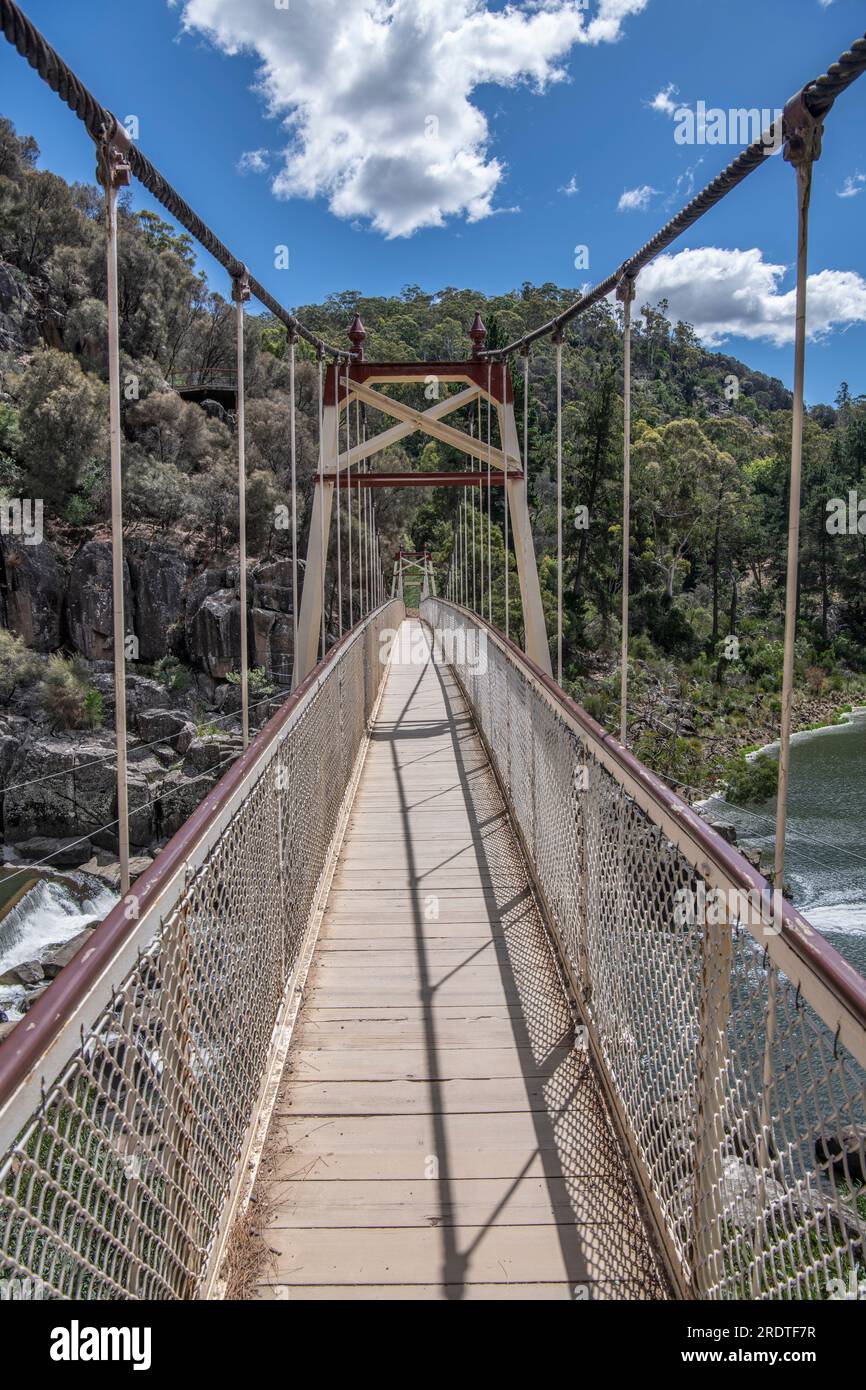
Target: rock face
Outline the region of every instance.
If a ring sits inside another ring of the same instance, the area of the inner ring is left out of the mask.
[[[114,838],[114,831],[100,832],[100,827],[111,825],[116,816],[115,769],[112,740],[108,737],[79,742],[59,737],[36,737],[21,745],[9,771],[3,802],[4,835],[7,841],[17,845],[36,836],[48,836],[61,839],[78,839],[90,835],[95,844],[111,845]],[[130,768],[129,784],[130,832],[133,844],[148,844],[153,836],[152,808],[136,810],[152,800],[152,793],[147,779],[138,768]],[[61,775],[42,781],[46,768]]]
[[[66,620],[71,645],[88,659],[98,661],[111,660],[113,653],[112,552],[109,543],[92,540],[86,542],[73,557],[68,586]],[[127,633],[134,630],[133,596],[128,564],[124,561],[124,601]]]
[[[0,352],[17,352],[36,346],[40,335],[38,309],[31,293],[16,271],[5,262],[0,261]]]
[[[129,564],[135,600],[135,633],[139,642],[139,659],[144,662],[153,662],[175,650],[181,635],[178,630],[183,608],[183,596],[188,574],[188,566],[185,557],[176,549],[166,546],[151,546],[142,554],[130,553]]]
[[[31,648],[44,653],[56,650],[61,644],[61,613],[67,577],[51,545],[44,541],[32,546],[8,537],[0,540],[0,589],[3,593],[6,626],[24,639]]]
[[[231,671],[238,669],[240,645],[240,604],[233,590],[221,589],[206,597],[195,613],[187,629],[189,647],[195,661],[211,676],[217,679],[225,679]]]

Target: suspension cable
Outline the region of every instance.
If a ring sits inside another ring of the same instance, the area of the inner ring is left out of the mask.
[[[505,440],[504,431],[500,428],[500,442],[505,455],[504,462],[505,475],[504,482],[504,558],[505,580],[504,588],[505,596],[505,636],[509,637],[509,514],[510,498],[508,476],[509,463],[505,447]],[[500,420],[504,419],[506,407],[506,365],[503,359],[501,366],[501,411]]]
[[[492,446],[491,442],[492,420],[492,380],[492,367],[488,361],[487,400],[487,558],[488,606],[488,621],[492,624],[493,620],[492,597]]]
[[[557,580],[557,683],[562,686],[563,630],[563,546],[562,523],[563,459],[562,412],[562,365],[563,333],[558,329],[553,339],[556,352],[556,486]]]
[[[336,543],[338,606],[338,636],[342,637],[343,627],[342,586],[341,525],[341,497],[339,457],[340,442],[339,417],[339,366],[336,362],[333,369],[334,373],[334,429],[335,451],[335,476],[334,480],[336,508]]]
[[[237,259],[140,150],[130,142],[125,129],[110,110],[102,106],[13,0],[0,0],[0,25],[6,38],[81,121],[94,141],[108,140],[123,148],[131,170],[137,179],[228,273],[235,281],[247,271],[244,263]],[[343,356],[342,350],[332,346],[308,329],[270,294],[260,282],[250,275],[248,281],[251,293],[291,332],[295,332],[313,346],[336,358]]]
[[[242,275],[234,281],[232,295],[236,305],[237,352],[237,378],[236,399],[237,413],[238,487],[239,567],[242,728],[244,749],[249,745],[249,692],[248,669],[247,597],[246,498],[244,349],[244,330],[245,324],[244,305],[251,297],[246,275]]]
[[[298,631],[298,607],[297,603],[298,581],[297,516],[296,423],[295,398],[296,391],[295,374],[295,360],[296,334],[292,334],[289,339],[290,347],[290,446],[291,468],[292,592],[293,654],[297,651]]]
[[[477,612],[476,568],[476,559],[477,555],[476,544],[476,512],[474,494],[474,487],[467,490],[471,509],[472,519],[471,533],[472,535],[472,606],[474,611]]]
[[[620,742],[627,747],[627,707],[628,691],[630,564],[630,497],[631,475],[631,393],[632,305],[636,292],[634,277],[626,276],[620,284],[617,295],[623,305],[623,494],[621,654],[620,711]]]
[[[320,549],[321,563],[320,567],[321,609],[321,659],[324,660],[326,652],[326,634],[325,601],[326,586],[325,575],[326,565],[325,520],[324,455],[324,434],[323,429],[324,407],[324,391],[323,382],[324,354],[320,348],[317,355],[318,369],[318,423],[319,445],[319,492],[320,514]]]
[[[346,417],[345,424],[347,479],[345,494],[346,498],[346,521],[348,564],[348,627],[352,628],[354,607],[353,602],[353,558],[352,535],[351,441],[350,430],[349,377],[349,365],[347,360],[345,382],[346,393],[345,412]]]
[[[523,352],[524,374],[523,449],[524,494],[526,535],[531,535],[531,524],[529,506],[529,459],[528,436],[529,382],[530,352],[528,346]],[[526,644],[526,615],[523,611],[523,643]]]
[[[477,355],[482,358],[503,358],[539,339],[553,334],[573,319],[614,292],[624,276],[634,277],[757,169],[767,163],[768,150],[777,148],[785,133],[783,119],[771,123],[760,139],[751,144],[679,212],[649,241],[619,268],[556,317],[509,343],[505,348],[481,350]],[[866,71],[866,35],[856,39],[851,46],[825,74],[806,83],[801,94],[803,104],[812,116],[821,117],[827,114],[838,96]]]

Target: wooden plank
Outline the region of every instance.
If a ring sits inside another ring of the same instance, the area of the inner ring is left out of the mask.
[[[356,1080],[374,1078],[378,1081],[402,1079],[427,1082],[433,1074],[440,1080],[508,1078],[531,1078],[545,1076],[562,1061],[566,1048],[539,1057],[530,1047],[511,1046],[467,1048],[462,1046],[438,1047],[432,1059],[429,1048],[400,1045],[376,1048],[348,1047],[344,1036],[336,1038],[336,1047],[294,1047],[290,1060],[292,1082],[311,1081]]]
[[[500,1179],[457,1180],[446,1185],[435,1181],[338,1181],[309,1179],[275,1183],[270,1191],[275,1207],[265,1229],[324,1228],[354,1227],[361,1228],[449,1225],[454,1226],[482,1226],[499,1216],[510,1225],[601,1224],[609,1221],[611,1214],[605,1191],[594,1180],[535,1177],[516,1180]]]
[[[608,1237],[605,1228],[549,1225],[515,1226],[497,1224],[486,1226],[432,1229],[381,1228],[375,1231],[363,1229],[270,1229],[267,1242],[273,1255],[274,1282],[312,1284],[368,1282],[398,1285],[415,1281],[432,1283],[460,1278],[481,1282],[531,1282],[537,1279],[579,1282],[598,1272],[599,1256]]]
[[[646,1237],[590,1064],[574,1047],[574,1016],[486,755],[450,673],[392,664],[324,915],[317,949],[276,1104],[259,1187],[266,1185],[268,1261],[255,1295],[261,1298],[524,1298],[581,1299],[658,1294]]]
[[[546,1118],[530,1111],[451,1115],[444,1126],[439,1117],[427,1114],[332,1117],[275,1117],[274,1128],[281,1153],[273,1168],[275,1178],[321,1177],[363,1179],[423,1179],[444,1138],[450,1178],[517,1178],[549,1171],[556,1176],[609,1178],[611,1171],[610,1137],[601,1132],[590,1137],[569,1134],[569,1124],[576,1125],[580,1107],[571,1121],[567,1113]],[[599,1123],[598,1112],[588,1110],[581,1124]]]
[[[276,1104],[275,1112],[279,1114],[315,1117],[420,1114],[488,1114],[500,1112],[540,1112],[547,1118],[550,1088],[546,1077],[518,1076],[457,1079],[438,1078],[428,1079],[413,1078],[360,1080],[340,1078],[329,1081],[296,1078]]]

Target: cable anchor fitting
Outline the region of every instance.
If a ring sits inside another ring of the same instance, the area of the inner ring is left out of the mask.
[[[100,185],[107,190],[129,187],[133,175],[127,156],[133,143],[125,127],[112,115],[110,128],[103,126],[100,136],[96,141],[97,153],[96,177]]]
[[[624,304],[633,302],[636,296],[636,276],[630,272],[624,271],[619,277],[616,289],[616,297],[618,301]]]
[[[805,89],[789,100],[784,109],[782,120],[784,160],[796,167],[809,166],[821,157],[824,126],[824,118],[813,114],[807,105]]]
[[[238,304],[243,304],[249,301],[252,296],[249,279],[249,272],[244,265],[238,274],[232,278],[232,300]]]

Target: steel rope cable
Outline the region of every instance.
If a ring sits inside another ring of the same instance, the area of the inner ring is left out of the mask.
[[[82,122],[94,141],[98,143],[118,133],[118,139],[127,140],[123,127],[108,109],[102,106],[13,0],[0,0],[0,27],[9,42]],[[233,280],[242,277],[246,270],[244,263],[238,260],[139,149],[131,144],[126,154],[131,170],[139,181],[167,210],[226,270]],[[260,282],[250,275],[248,281],[251,290],[260,303],[290,330],[294,330],[309,343],[335,357],[342,356],[342,351],[322,340],[279,304]]]

